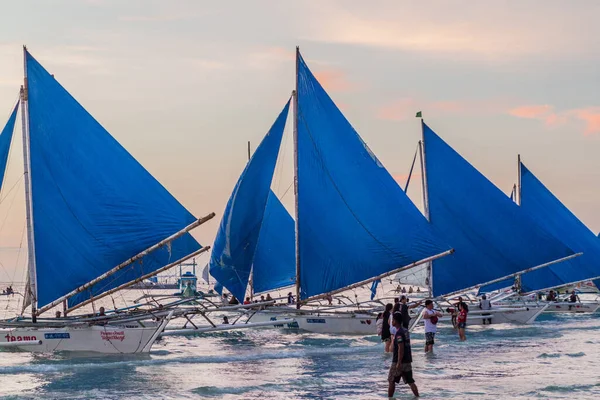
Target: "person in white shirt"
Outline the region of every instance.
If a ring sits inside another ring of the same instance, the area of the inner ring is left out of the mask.
[[[489,310],[492,308],[491,301],[487,299],[486,295],[483,295],[481,299],[479,304],[479,308],[482,310]],[[490,318],[484,318],[483,321],[483,325],[492,323],[492,319]],[[491,314],[485,313],[481,315],[484,316],[488,316]]]
[[[425,344],[425,353],[433,351],[434,340],[435,334],[437,331],[437,324],[438,320],[442,315],[441,313],[433,309],[433,301],[429,299],[425,301],[425,308],[423,311],[423,318],[425,325],[425,335],[426,339]]]

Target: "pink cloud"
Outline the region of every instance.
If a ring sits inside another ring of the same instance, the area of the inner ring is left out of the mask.
[[[589,135],[596,134],[600,133],[600,107],[588,107],[586,108],[570,110],[569,114],[573,116],[574,118],[584,122],[585,126],[584,135]]]
[[[555,111],[555,107],[548,105],[527,105],[508,110],[508,114],[519,118],[534,119],[542,121],[547,127],[555,127],[575,122],[583,122],[585,127],[583,132],[586,136],[600,133],[600,107],[592,106],[583,108],[560,111]]]
[[[345,72],[339,69],[326,69],[314,73],[315,77],[319,82],[327,91],[334,92],[346,92],[351,90],[355,88],[355,85],[348,81]]]
[[[546,105],[527,105],[514,108],[508,111],[509,114],[520,118],[535,119],[544,119],[553,113],[553,107]]]

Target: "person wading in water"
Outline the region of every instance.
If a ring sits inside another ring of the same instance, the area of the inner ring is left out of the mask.
[[[425,307],[426,307],[423,311],[423,318],[425,325],[425,353],[433,352],[434,338],[437,331],[437,324],[438,320],[442,315],[440,312],[433,310],[433,301],[429,299],[425,301]]]
[[[392,364],[389,371],[388,378],[388,396],[390,399],[394,395],[396,383],[399,383],[401,378],[405,384],[409,385],[414,395],[418,397],[419,395],[418,389],[413,378],[412,365],[412,354],[410,342],[410,334],[403,326],[403,320],[400,313],[394,313],[392,323],[396,330],[393,340],[393,355]]]

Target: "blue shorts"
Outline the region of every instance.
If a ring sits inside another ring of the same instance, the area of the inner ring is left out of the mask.
[[[466,322],[461,322],[457,324],[457,327],[460,329],[465,329],[466,327]]]

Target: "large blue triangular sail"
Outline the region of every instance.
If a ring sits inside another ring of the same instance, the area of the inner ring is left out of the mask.
[[[0,194],[2,188],[8,160],[14,129],[19,103],[17,103],[10,116],[4,128],[0,133]]]
[[[294,220],[274,193],[270,191],[269,195],[252,268],[253,286],[255,294],[294,285],[296,281],[295,240],[295,227]]]
[[[520,205],[539,225],[576,251],[583,252],[583,255],[562,263],[521,275],[522,289],[527,292],[556,287],[600,276],[600,242],[594,233],[588,228],[546,188],[540,180],[527,168],[521,162],[520,167],[521,180]],[[490,291],[508,285],[500,283],[483,289]]]
[[[315,78],[302,58],[298,54],[298,226],[300,262],[301,299],[337,290],[394,270],[451,249],[433,233],[427,221],[360,137]]]
[[[115,140],[28,52],[26,58],[28,85],[32,195],[38,290],[37,297],[39,306],[47,304],[95,278],[195,221],[194,217]],[[69,300],[70,307],[96,294],[100,293],[153,271],[200,248],[199,244],[188,233],[137,262]]]
[[[289,105],[288,101],[271,128],[256,150],[240,177],[226,206],[214,244],[210,261],[210,273],[222,286],[226,288],[238,299],[243,299],[245,295],[268,200],[272,180],[288,113]]]
[[[433,262],[433,294],[438,296],[461,290],[571,255],[573,251],[539,226],[517,205],[423,123],[423,131],[430,220],[433,226],[448,240],[455,250],[454,254]]]

